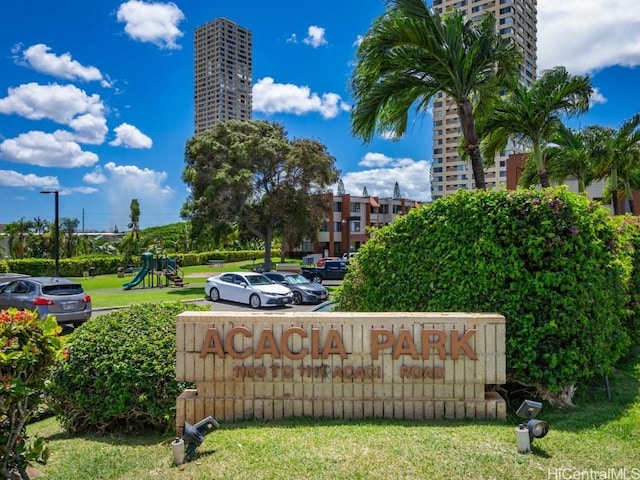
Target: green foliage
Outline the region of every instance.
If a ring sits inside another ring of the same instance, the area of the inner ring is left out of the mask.
[[[0,259],[0,273],[6,273],[10,272],[10,268],[9,265],[6,260],[4,260]]]
[[[61,276],[75,277],[79,277],[83,276],[83,272],[88,271],[93,268],[96,274],[106,274],[116,272],[117,268],[125,263],[123,257],[119,255],[87,255],[87,256],[59,259],[60,271]],[[27,274],[33,276],[42,276],[53,275],[55,268],[55,263],[54,259],[44,258],[28,258],[24,259],[11,259],[7,260],[11,272]]]
[[[40,321],[36,312],[22,311],[11,309],[0,312],[0,478],[14,478],[18,472],[22,477],[27,466],[35,462],[47,462],[48,451],[42,439],[36,438],[31,442],[26,431],[27,423],[37,411],[46,379],[57,361],[63,357],[62,342],[58,335],[61,330],[53,316]]]
[[[183,180],[190,188],[190,194],[182,209],[183,217],[189,219],[196,237],[208,226],[220,237],[228,235],[231,227],[240,225],[253,235],[264,241],[266,268],[270,267],[272,243],[275,234],[297,222],[306,223],[305,232],[323,218],[329,206],[327,201],[324,209],[313,208],[318,196],[325,193],[332,183],[338,180],[334,157],[327,152],[326,147],[316,140],[308,139],[289,140],[282,125],[261,120],[247,121],[232,121],[218,123],[215,127],[189,139],[186,146]],[[293,200],[300,207],[295,212],[288,208]],[[300,216],[300,211],[307,213]]]
[[[461,191],[411,212],[379,231],[363,246],[338,295],[340,309],[352,311],[441,311],[500,312],[507,320],[507,369],[510,380],[536,387],[546,397],[572,391],[575,384],[611,371],[614,364],[627,350],[629,341],[624,321],[628,316],[625,282],[629,263],[616,247],[616,233],[605,209],[591,204],[587,198],[559,189],[477,192]]]
[[[628,331],[633,343],[636,345],[640,344],[640,220],[637,216],[629,215],[623,216],[616,216],[612,218],[612,222],[616,229],[617,235],[616,246],[616,250],[622,258],[621,265],[626,268],[627,279],[628,307],[633,314],[625,318],[627,331]]]
[[[166,431],[173,426],[176,398],[186,386],[175,380],[175,366],[176,348],[175,343],[176,315],[187,310],[205,310],[209,308],[179,303],[152,305],[137,305],[91,319],[73,332],[68,341],[69,360],[58,365],[53,374],[47,392],[49,405],[66,429],[73,432],[136,431],[147,429]]]

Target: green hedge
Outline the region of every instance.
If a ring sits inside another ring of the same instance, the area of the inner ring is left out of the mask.
[[[88,256],[59,259],[60,275],[68,277],[82,277],[83,273],[91,271],[98,275],[116,273],[118,267],[126,267],[123,255],[94,255]],[[230,250],[217,250],[209,252],[181,254],[167,254],[168,257],[178,259],[181,266],[205,265],[209,259],[221,259],[228,263],[257,259],[262,262],[265,252],[261,250],[238,251]],[[27,259],[12,259],[6,260],[9,272],[20,273],[35,276],[42,276],[53,275],[55,270],[55,260],[46,258],[29,258]],[[0,272],[3,267],[0,263]]]
[[[586,198],[560,188],[541,190],[460,192],[416,209],[379,231],[361,248],[357,263],[353,263],[337,297],[342,311],[450,311],[503,313],[507,321],[507,367],[509,380],[536,387],[542,396],[552,401],[569,404],[577,383],[608,373],[629,346],[627,281],[631,270],[629,255],[620,253],[615,230],[606,210],[589,202]]]
[[[70,358],[57,366],[47,388],[47,402],[65,428],[72,432],[138,431],[148,429],[164,432],[172,430],[175,425],[175,409],[177,397],[187,385],[175,380],[176,345],[176,315],[187,310],[209,310],[207,306],[198,306],[179,303],[154,304],[138,305],[92,318],[70,334],[66,345]]]

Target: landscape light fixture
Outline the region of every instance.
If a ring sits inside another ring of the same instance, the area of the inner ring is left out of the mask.
[[[542,408],[542,403],[530,400],[524,400],[515,413],[520,417],[526,419],[526,422],[521,423],[516,429],[517,446],[520,453],[525,453],[531,451],[531,446],[534,438],[542,438],[547,435],[549,428],[548,424],[541,420],[536,420],[535,418]]]
[[[213,417],[209,416],[193,425],[187,422],[184,423],[182,439],[185,445],[184,458],[185,461],[189,461],[193,458],[195,451],[202,443],[206,435],[216,430],[221,426],[219,424]]]
[[[55,211],[54,226],[55,230],[54,235],[54,246],[55,268],[55,277],[59,277],[59,212],[59,190],[44,190],[39,193],[44,194],[54,194],[55,206]]]

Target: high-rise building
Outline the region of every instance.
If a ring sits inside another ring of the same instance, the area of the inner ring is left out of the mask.
[[[194,30],[194,123],[196,135],[220,122],[233,119],[240,120],[250,120],[252,116],[252,36],[251,31],[223,18],[218,18]]]
[[[441,13],[450,8],[458,8],[471,18],[490,12],[496,19],[496,25],[501,35],[513,39],[522,50],[523,56],[523,63],[520,68],[520,81],[527,86],[535,79],[537,54],[537,0],[433,0],[433,9]],[[470,162],[461,159],[458,153],[458,143],[461,132],[460,124],[457,114],[456,104],[440,93],[434,98],[433,119],[433,158],[431,182],[432,200],[455,192],[459,189],[476,189]],[[487,188],[506,184],[506,169],[507,159],[510,154],[522,152],[524,146],[511,142],[506,149],[496,158],[493,166],[489,166],[485,159],[485,177]]]

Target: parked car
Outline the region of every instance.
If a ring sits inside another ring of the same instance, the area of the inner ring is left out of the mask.
[[[347,272],[347,268],[346,263],[341,260],[334,261],[326,261],[322,267],[302,267],[302,275],[316,283],[321,283],[325,280],[342,280]]]
[[[336,302],[334,301],[325,301],[316,306],[309,311],[314,312],[331,312],[333,311],[336,304]]]
[[[292,291],[295,304],[308,303],[319,303],[327,299],[329,294],[326,288],[320,284],[311,281],[302,275],[297,273],[275,272],[268,272],[263,274],[268,278],[277,283],[283,284]]]
[[[259,273],[230,272],[210,277],[207,280],[204,289],[206,296],[212,301],[226,300],[235,302],[248,304],[253,308],[280,306],[294,303],[293,295],[290,289],[280,284],[274,284],[270,279]]]
[[[351,252],[349,253],[345,252],[344,254],[343,252],[342,261],[343,261],[348,263],[350,260],[358,255],[358,252]]]
[[[0,309],[5,309],[13,307],[22,310],[37,310],[39,318],[43,319],[48,315],[55,316],[58,323],[62,326],[76,326],[88,320],[92,314],[91,298],[85,292],[79,283],[60,277],[25,277],[14,279],[0,286]]]
[[[340,260],[340,258],[338,257],[324,257],[319,259],[318,259],[315,266],[322,267],[326,261],[331,261]]]

